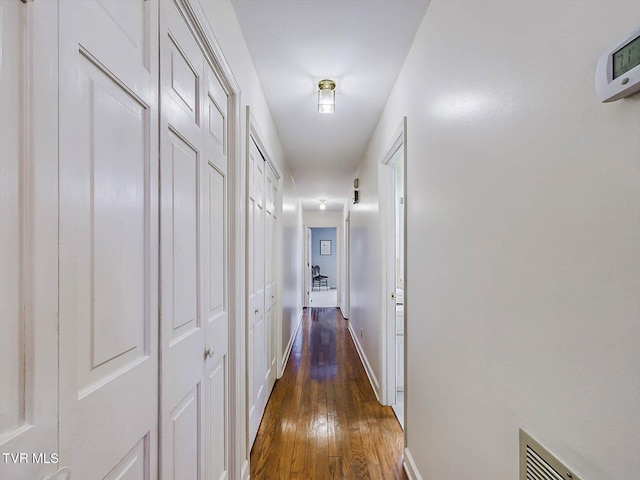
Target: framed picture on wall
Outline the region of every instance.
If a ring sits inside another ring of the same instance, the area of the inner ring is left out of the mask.
[[[320,240],[320,255],[332,255],[332,251],[331,240]]]

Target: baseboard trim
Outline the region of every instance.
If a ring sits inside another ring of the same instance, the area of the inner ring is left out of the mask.
[[[282,377],[286,368],[292,349],[293,345],[299,329],[301,325],[303,316],[304,314],[304,310],[301,310],[299,314],[296,326],[287,345],[282,361],[282,368],[278,375],[278,379]]]
[[[374,392],[379,403],[380,402],[379,387],[379,383],[374,373],[363,349],[356,334],[353,329],[351,322],[349,322],[349,332],[354,342],[358,354],[364,367],[366,373]]]
[[[342,305],[339,307],[340,309],[341,314],[345,320],[348,320],[348,318],[345,314],[345,312]]]
[[[404,451],[404,455],[403,466],[409,480],[423,480],[423,478],[419,472],[415,463],[408,447]]]
[[[241,479],[244,480],[249,480],[250,476],[249,461],[245,459],[242,466],[241,473]]]

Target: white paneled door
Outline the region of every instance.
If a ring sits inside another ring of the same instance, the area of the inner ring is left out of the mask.
[[[118,1],[83,0],[59,2],[60,126],[59,192],[60,332],[60,453],[71,468],[73,479],[144,479],[157,477],[158,411],[158,367],[157,250],[158,246],[157,71],[157,2],[140,0]]]
[[[278,317],[277,303],[278,283],[278,227],[278,213],[277,209],[278,201],[278,177],[271,166],[267,163],[265,179],[265,296],[265,319],[266,323],[265,348],[267,368],[264,381],[270,392],[275,382],[277,366],[276,345],[276,324]]]
[[[161,3],[160,26],[161,72],[161,227],[161,476],[164,480],[223,479],[228,478],[229,458],[229,364],[228,347],[229,329],[228,196],[228,96],[203,50],[203,42],[183,5],[167,1]]]
[[[58,360],[57,313],[58,251],[57,168],[57,85],[56,4],[51,2],[29,3],[2,0],[0,4],[0,454],[0,478],[15,480],[39,479],[58,470]]]
[[[238,89],[207,24],[197,2],[144,0],[87,0],[40,1],[0,0],[0,454],[1,480],[117,480],[228,480],[232,452],[230,416],[230,299],[237,301],[229,281],[241,282],[230,258],[230,210],[242,206],[229,179],[235,145],[235,125]]]
[[[247,171],[248,179],[248,221],[247,244],[248,249],[247,270],[248,324],[247,347],[248,354],[249,402],[248,408],[249,418],[249,444],[252,445],[256,435],[271,391],[275,382],[277,367],[275,341],[276,323],[278,319],[277,301],[278,283],[277,225],[278,187],[279,177],[261,153],[251,137],[249,144],[249,150]]]
[[[254,142],[250,141],[247,173],[248,177],[248,228],[247,237],[248,259],[247,263],[248,343],[247,347],[248,355],[248,372],[249,384],[248,388],[249,436],[249,445],[253,444],[262,416],[267,401],[268,395],[264,380],[266,373],[265,335],[264,308],[265,299],[264,270],[265,253],[264,202],[265,162]]]
[[[230,367],[229,350],[229,251],[228,247],[229,237],[227,192],[228,188],[228,96],[209,64],[205,63],[204,81],[205,153],[204,171],[201,179],[202,229],[202,307],[205,335],[205,442],[206,460],[205,471],[207,480],[220,480],[228,478],[229,458],[229,371]]]

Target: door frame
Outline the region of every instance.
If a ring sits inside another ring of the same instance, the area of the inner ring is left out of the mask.
[[[407,301],[406,268],[407,264],[406,245],[406,203],[407,117],[405,116],[393,139],[391,145],[381,159],[379,165],[379,198],[380,204],[382,261],[381,290],[382,294],[381,305],[382,314],[380,320],[380,329],[382,333],[380,337],[381,368],[381,403],[385,405],[395,404],[397,387],[396,379],[396,307],[395,224],[395,167],[391,162],[397,153],[402,149],[402,160],[404,164],[404,199],[405,203],[403,228],[404,258],[403,267],[405,274],[404,305],[405,347],[403,356],[405,369],[404,402],[405,411],[404,425],[408,425],[407,416],[407,379],[406,371]]]
[[[335,247],[336,257],[336,308],[340,309],[343,289],[344,256],[343,252],[344,234],[343,230],[344,226],[344,220],[341,215],[341,212],[333,211],[325,212],[328,217],[316,216],[314,211],[303,211],[304,222],[303,225],[305,236],[308,231],[309,237],[304,238],[305,244],[303,248],[304,254],[303,265],[303,269],[305,277],[305,287],[309,288],[304,290],[305,302],[304,307],[311,307],[307,293],[312,291],[311,274],[312,258],[311,229],[316,228],[336,228],[336,243]],[[307,218],[306,213],[310,214]]]
[[[312,250],[311,241],[311,228],[305,225],[303,227],[304,236],[303,259],[303,274],[304,280],[303,307],[305,308],[310,307],[310,294],[312,286],[311,275],[311,248]]]
[[[244,191],[246,172],[241,157],[241,130],[240,87],[213,32],[202,7],[197,0],[174,0],[183,7],[198,35],[205,58],[209,61],[228,95],[228,171],[228,186],[226,211],[229,233],[228,258],[229,344],[229,407],[230,425],[229,478],[240,478],[244,479],[249,477],[249,458],[250,452],[246,449],[244,404],[246,395],[244,324],[240,319],[245,318],[245,244],[246,240],[244,224],[246,209]]]
[[[344,220],[344,230],[343,234],[344,240],[344,245],[343,252],[344,252],[342,265],[344,282],[342,289],[343,294],[340,307],[344,318],[348,319],[350,315],[350,254],[351,256],[350,247],[350,232],[351,212],[347,209]]]

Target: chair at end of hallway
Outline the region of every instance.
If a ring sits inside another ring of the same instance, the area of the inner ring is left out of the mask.
[[[320,268],[318,265],[312,266],[312,292],[317,285],[319,291],[322,286],[325,286],[327,290],[329,290],[328,283],[328,277],[320,274]]]

